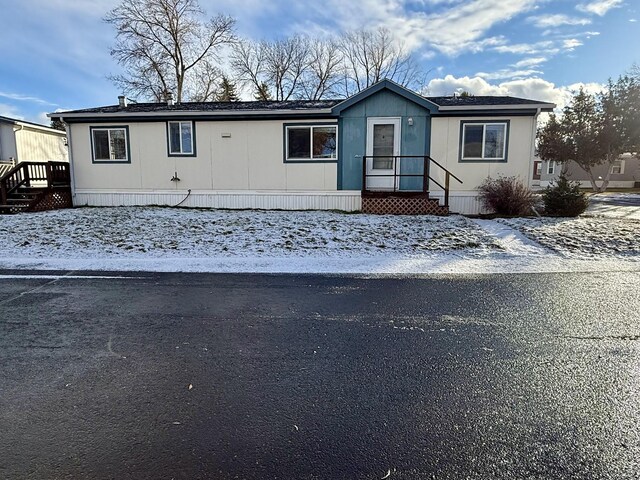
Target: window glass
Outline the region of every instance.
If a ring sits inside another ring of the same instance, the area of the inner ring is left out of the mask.
[[[121,129],[113,129],[109,131],[110,138],[111,154],[111,160],[127,160],[126,142],[126,138],[125,131]]]
[[[313,127],[313,158],[317,159],[336,158],[336,127]]]
[[[102,161],[106,162],[113,161],[120,161],[125,162],[129,161],[127,147],[127,132],[126,128],[96,128],[91,130],[93,146],[93,161]]]
[[[466,124],[464,127],[464,135],[463,158],[482,158],[482,146],[484,126],[481,124],[477,125]]]
[[[108,130],[93,130],[94,157],[95,160],[110,160],[109,135]]]
[[[554,174],[555,170],[555,161],[551,161],[548,163],[548,167],[547,174],[552,175]]]
[[[288,151],[287,158],[294,159],[311,159],[311,131],[310,127],[296,128],[288,128]]]
[[[177,122],[169,122],[169,133],[170,149],[170,153],[181,153],[180,134],[180,124]]]
[[[182,122],[181,125],[182,150],[182,153],[193,153],[192,144],[192,124],[189,122]]]
[[[395,141],[394,134],[395,136],[394,124],[374,124],[373,129],[373,153],[372,168],[388,170],[393,168],[393,158]]]
[[[504,158],[505,130],[507,125],[486,125],[485,131],[484,150],[484,158],[493,159],[500,159]]]

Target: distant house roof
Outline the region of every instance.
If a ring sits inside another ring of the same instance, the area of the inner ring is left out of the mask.
[[[66,132],[61,130],[55,129],[48,126],[36,123],[13,118],[4,116],[0,116],[0,123],[6,123],[15,125],[19,125],[34,129],[41,130],[54,134],[65,136]]]
[[[198,117],[233,118],[256,117],[335,116],[345,109],[382,90],[387,89],[429,110],[434,114],[457,113],[487,111],[531,111],[539,108],[543,111],[551,111],[556,106],[551,103],[506,96],[440,96],[428,97],[422,96],[390,80],[383,80],[347,99],[318,100],[262,101],[218,102],[184,102],[176,104],[158,103],[130,103],[126,106],[114,105],[54,113],[47,115],[53,118],[78,119],[96,118],[137,117]]]

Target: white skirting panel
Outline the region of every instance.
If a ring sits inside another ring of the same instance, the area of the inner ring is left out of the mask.
[[[488,210],[482,207],[478,197],[478,192],[474,191],[454,191],[449,193],[449,209],[451,213],[456,213],[468,215],[475,215],[488,213]],[[430,197],[439,199],[440,203],[444,204],[444,192],[440,191],[430,192]]]
[[[177,206],[181,201],[180,207],[235,209],[269,209],[292,210],[326,210],[357,211],[361,209],[361,199],[359,191],[290,192],[282,191],[257,192],[247,191],[200,191],[194,192],[187,198],[187,192],[178,191],[93,191],[76,189],[74,197],[74,206],[147,206],[151,205],[166,206]]]

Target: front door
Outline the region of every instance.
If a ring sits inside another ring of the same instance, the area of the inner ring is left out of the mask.
[[[400,137],[401,119],[394,117],[376,117],[367,119],[366,167],[367,177],[367,183],[366,188],[370,190],[392,190],[400,185],[394,175],[394,171],[400,174],[400,166],[393,163],[400,160],[393,158],[400,155]]]

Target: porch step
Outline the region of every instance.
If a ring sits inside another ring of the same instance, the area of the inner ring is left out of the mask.
[[[440,204],[438,199],[434,199],[424,196],[412,197],[388,195],[386,196],[362,196],[362,212],[373,214],[408,215],[430,215],[445,216],[449,214],[449,208]]]

